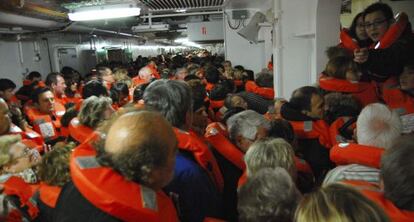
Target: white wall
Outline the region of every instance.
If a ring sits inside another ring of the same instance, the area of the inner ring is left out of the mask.
[[[1,54],[0,65],[0,78],[8,78],[15,82],[18,87],[22,86],[22,81],[24,77],[28,72],[33,71],[37,71],[41,73],[45,76],[45,74],[50,72],[50,68],[49,61],[47,53],[47,48],[45,42],[38,38],[36,41],[39,46],[40,61],[35,61],[35,57],[36,53],[34,49],[35,48],[33,40],[27,41],[22,41],[19,43],[16,41],[0,41],[0,50]],[[21,51],[19,48],[19,44],[21,44]],[[23,56],[19,57],[21,53]]]
[[[226,10],[226,12],[230,17],[226,16],[223,18],[224,26],[225,44],[224,42],[226,60],[230,60],[233,66],[237,65],[241,65],[248,69],[252,70],[256,73],[260,71],[266,67],[267,62],[265,56],[264,49],[264,43],[252,44],[248,41],[240,36],[237,32],[243,27],[242,25],[236,30],[231,29],[228,23],[229,18],[232,26],[238,23],[231,18],[231,10]],[[246,19],[245,25],[247,25],[251,18],[258,9],[246,9],[249,10],[249,19]]]
[[[302,86],[311,85],[315,83],[318,75],[324,68],[326,61],[324,52],[327,46],[335,45],[338,41],[339,19],[339,12],[340,0],[309,0],[305,1],[299,0],[274,0],[275,19],[274,24],[274,40],[273,53],[275,56],[274,61],[275,88],[277,97],[282,97],[289,98],[294,90]]]

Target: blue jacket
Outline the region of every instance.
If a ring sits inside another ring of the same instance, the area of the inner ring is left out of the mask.
[[[221,217],[222,201],[218,191],[207,174],[195,161],[192,157],[192,154],[186,151],[180,150],[176,157],[175,175],[171,183],[163,189],[164,191],[171,196],[172,196],[177,208],[178,213],[182,222],[202,222],[206,216],[219,218]]]

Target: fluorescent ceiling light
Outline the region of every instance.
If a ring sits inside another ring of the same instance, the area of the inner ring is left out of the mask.
[[[105,6],[79,8],[68,14],[69,19],[73,21],[84,21],[95,20],[108,19],[128,17],[134,16],[138,16],[140,13],[140,8],[132,5],[123,5],[123,7],[116,5],[103,5]]]

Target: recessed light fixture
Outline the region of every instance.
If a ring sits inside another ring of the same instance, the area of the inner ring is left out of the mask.
[[[86,21],[95,20],[108,19],[121,18],[135,16],[139,15],[141,9],[135,5],[131,4],[118,4],[116,5],[111,5],[91,6],[78,8],[71,11],[68,15],[69,19],[73,21]]]

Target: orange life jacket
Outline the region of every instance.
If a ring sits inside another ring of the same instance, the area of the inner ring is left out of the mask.
[[[212,99],[209,100],[210,104],[210,108],[215,109],[219,109],[224,106],[224,100],[210,100]]]
[[[41,152],[43,151],[43,146],[44,142],[42,137],[38,133],[33,130],[29,128],[25,129],[25,131],[24,131],[20,128],[17,126],[13,124],[12,123],[10,129],[9,133],[12,134],[20,135],[22,138],[22,142],[27,146],[30,148],[34,148]]]
[[[26,207],[27,208],[27,212],[31,219],[32,219],[36,218],[39,212],[39,210],[35,204],[34,205],[35,201],[32,198],[35,192],[35,189],[28,184],[22,179],[18,177],[12,176],[3,184],[4,188],[3,193],[6,195],[10,195],[10,196],[14,195],[18,197],[21,204],[20,207],[22,208]]]
[[[399,39],[401,35],[404,31],[408,23],[408,17],[406,13],[402,12],[398,13],[395,17],[396,22],[391,25],[387,31],[380,40],[376,44],[372,46],[372,48],[377,49],[384,49],[390,47],[395,41]]]
[[[133,87],[135,88],[135,87],[139,86],[148,82],[147,80],[143,79],[142,80],[139,76],[135,76],[137,77],[132,78]]]
[[[380,165],[381,158],[384,151],[384,149],[376,147],[371,146],[367,146],[353,143],[339,143],[332,147],[330,151],[330,159],[338,165],[358,164],[379,169]]]
[[[348,50],[353,53],[354,50],[360,48],[357,41],[350,36],[349,34],[349,30],[345,28],[342,28],[340,34],[340,46]]]
[[[204,218],[203,222],[226,222],[226,221],[216,218],[206,217],[208,218]]]
[[[309,164],[304,160],[296,156],[294,158],[296,168],[298,172],[302,172],[308,174],[313,174],[313,172]]]
[[[60,120],[66,111],[64,106],[62,104],[55,102],[55,110],[52,115],[56,118],[53,121],[51,115],[42,113],[36,108],[32,106],[27,108],[26,116],[27,115],[29,119],[29,120],[35,131],[42,135],[43,139],[52,139],[56,138],[61,135],[59,131],[60,131],[61,125]]]
[[[79,94],[75,94],[75,96],[73,97],[67,97],[67,96],[63,98],[64,102],[64,104],[71,103],[75,104],[76,105],[80,103],[81,103],[82,99],[81,95]]]
[[[206,91],[209,92],[214,88],[215,84],[207,82],[206,86],[205,87]]]
[[[329,132],[331,139],[332,144],[335,145],[339,143],[344,142],[342,137],[339,132],[339,130],[345,123],[351,119],[351,117],[341,117],[337,119],[331,124],[329,128]],[[349,127],[353,127],[351,128],[354,129],[356,128],[356,122],[355,122]]]
[[[267,99],[274,99],[275,93],[274,95],[274,90],[273,88],[259,87],[255,82],[250,80],[245,83],[245,90],[248,92],[254,93],[263,97]]]
[[[175,133],[178,141],[178,145],[179,149],[185,150],[191,152],[197,162],[208,174],[217,187],[219,191],[223,190],[224,183],[222,175],[220,169],[216,160],[213,154],[210,150],[205,142],[194,133],[190,131],[191,132],[186,132],[176,128],[174,128]]]
[[[390,217],[391,221],[396,222],[414,222],[414,211],[402,210],[398,208],[389,200],[385,198],[384,194],[378,186],[378,185],[367,182],[353,181],[344,181],[343,183],[350,185],[356,188],[366,197],[375,203],[381,208],[384,209],[385,213]]]
[[[51,186],[41,182],[39,188],[39,197],[42,202],[46,205],[51,208],[55,208],[59,196],[62,189],[61,187],[55,186]]]
[[[323,89],[329,91],[348,93],[352,94],[353,96],[361,102],[361,104],[365,106],[371,103],[379,102],[376,90],[375,85],[368,82],[353,82],[346,80],[339,79],[328,77],[322,74],[319,80],[319,86]]]
[[[388,106],[393,110],[394,110],[400,114],[400,115],[404,115],[414,113],[414,97],[411,96],[405,93],[399,88],[399,83],[392,79],[388,79],[385,83],[382,90],[383,94],[383,99]]]
[[[238,181],[238,188],[242,187],[243,185],[247,183],[248,178],[247,176],[247,172],[248,171],[244,170],[242,175],[241,176]]]
[[[300,139],[319,139],[319,143],[328,149],[332,147],[332,144],[330,140],[329,129],[329,127],[327,123],[323,120],[317,120],[313,121],[289,121],[291,124],[294,130],[295,134]]]
[[[152,75],[153,73],[154,78],[159,79],[161,78],[160,74],[159,74],[157,69],[154,65],[150,64],[147,65],[147,66],[151,71]]]
[[[90,144],[85,143],[74,149],[70,161],[70,170],[72,181],[82,195],[96,207],[110,215],[125,221],[158,221],[178,222],[178,217],[174,205],[167,195],[160,191],[156,192],[151,189],[128,180],[110,168],[106,167],[100,166],[96,160],[96,152]]]
[[[244,82],[241,80],[234,80],[234,82],[235,86],[239,87],[243,86]]]
[[[76,117],[72,119],[69,125],[69,135],[75,140],[80,143],[82,143],[86,141],[90,136],[94,134],[94,130],[88,127],[81,124],[80,123],[78,118]]]
[[[225,130],[221,124],[222,123],[215,122],[210,124],[209,124],[206,130],[205,137],[208,142],[224,157],[237,167],[242,170],[244,170],[246,166],[245,167],[245,163],[243,159],[244,154],[233,144],[229,141],[227,137],[220,132]]]

